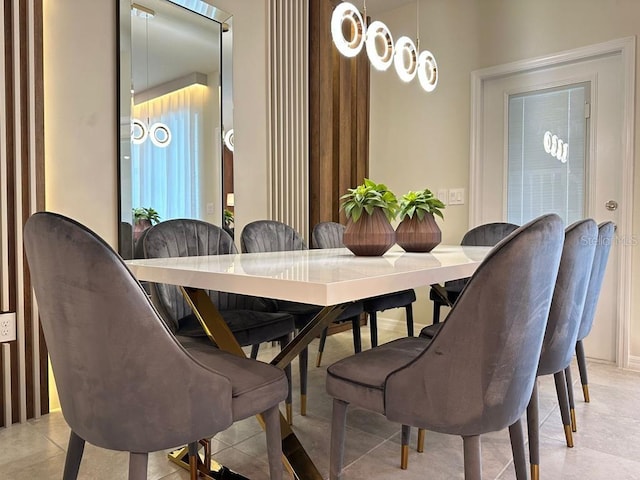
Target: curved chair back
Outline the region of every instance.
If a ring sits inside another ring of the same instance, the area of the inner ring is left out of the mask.
[[[103,448],[141,453],[162,450],[210,436],[232,424],[232,394],[230,381],[194,360],[178,343],[149,301],[144,291],[116,253],[94,233],[71,219],[52,213],[43,212],[32,215],[26,223],[24,233],[25,249],[44,333],[58,389],[63,414],[71,429],[83,439]]]
[[[344,232],[346,227],[340,223],[334,222],[322,222],[315,225],[312,232],[312,247],[315,248],[325,249],[330,248],[339,248],[344,247],[343,240]]]
[[[194,219],[176,219],[159,223],[147,230],[144,240],[144,254],[146,258],[158,258],[232,254],[238,252],[230,235],[221,228],[203,221]],[[177,329],[179,320],[192,313],[179,288],[173,285],[152,283],[150,287],[152,296],[160,308],[164,318],[171,324],[175,333]],[[209,296],[219,310],[226,310],[249,307],[252,302],[261,301],[252,297],[216,291],[208,291]]]
[[[565,369],[570,363],[575,347],[578,333],[585,303],[586,293],[594,257],[598,231],[595,221],[589,219],[574,223],[566,228],[564,246],[544,340],[538,370],[538,375],[554,374]]]
[[[271,220],[259,220],[247,224],[243,229],[241,235],[241,248],[242,252],[254,253],[255,252],[272,252],[302,250],[306,250],[308,247],[295,229],[282,222]]]
[[[461,245],[470,246],[493,246],[517,229],[519,225],[503,222],[494,222],[492,223],[483,224],[469,230],[463,237],[461,241]]]
[[[579,330],[577,340],[583,340],[590,333],[594,319],[597,305],[603,281],[615,229],[614,223],[609,221],[599,224],[598,229],[598,235],[593,264],[589,281],[585,303]]]
[[[550,214],[530,222],[496,245],[473,275],[439,331],[425,350],[413,362],[388,375],[385,390],[385,414],[390,420],[409,425],[420,426],[445,433],[467,436],[496,431],[511,425],[522,415],[531,397],[560,258],[564,236],[562,222],[556,214]]]

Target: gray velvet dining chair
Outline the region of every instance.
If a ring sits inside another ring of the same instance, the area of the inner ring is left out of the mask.
[[[537,376],[553,375],[567,446],[573,448],[573,437],[565,371],[571,362],[583,313],[588,285],[593,263],[598,233],[597,224],[591,219],[586,219],[572,224],[566,229],[562,255],[537,370]],[[537,480],[540,474],[539,439],[538,390],[536,381],[527,410],[527,417],[531,476],[532,480]]]
[[[248,253],[275,252],[305,250],[308,248],[304,240],[296,230],[283,222],[272,220],[259,220],[247,224],[243,229],[241,235],[241,251]],[[299,330],[305,327],[321,310],[320,306],[284,300],[276,300],[278,311],[289,313],[294,317],[296,328]],[[350,322],[353,334],[354,352],[361,352],[360,315],[363,311],[362,302],[352,302],[336,320],[337,323]],[[299,356],[299,366],[301,389],[301,414],[306,416],[307,394],[308,350],[306,346]],[[326,334],[326,329],[321,336],[316,366],[320,365]]]
[[[518,466],[525,462],[521,418],[531,397],[562,248],[564,233],[561,219],[555,213],[538,218],[522,227],[494,247],[474,273],[443,325],[433,339],[411,337],[399,339],[337,362],[329,367],[326,383],[327,392],[334,398],[330,458],[330,480],[339,480],[342,474],[347,407],[352,405],[382,414],[390,421],[463,437],[464,471],[466,480],[481,480],[481,435],[509,427],[513,440],[513,455],[520,458]],[[515,472],[519,480],[527,477],[526,467]]]
[[[25,252],[39,310],[40,319],[58,389],[62,413],[71,430],[63,476],[65,480],[77,478],[86,441],[103,448],[129,452],[129,480],[146,479],[148,453],[189,444],[192,480],[197,477],[197,442],[224,430],[238,420],[261,413],[266,424],[269,465],[272,479],[282,479],[280,427],[278,404],[288,395],[286,378],[280,369],[254,360],[240,358],[209,346],[193,345],[190,352],[182,346],[159,316],[142,287],[131,274],[119,255],[94,233],[72,219],[52,213],[42,212],[29,217],[24,230]]]
[[[412,306],[416,299],[416,295],[414,289],[409,289],[369,298],[363,299],[363,307],[365,312],[368,316],[370,329],[371,347],[378,346],[377,323],[377,313],[390,309],[401,308],[405,309],[407,332],[408,336],[414,336],[413,319],[413,310]],[[345,226],[336,222],[320,222],[313,227],[312,234],[312,247],[321,249],[328,248],[344,248],[343,237]],[[323,337],[326,338],[326,332],[323,332]],[[321,345],[324,344],[321,337]]]
[[[464,246],[494,246],[501,240],[517,229],[518,225],[506,222],[493,222],[477,226],[466,232],[461,241],[460,244]],[[441,307],[446,306],[451,307],[455,302],[465,284],[468,279],[456,279],[444,283],[444,285],[436,284],[431,286],[430,293],[430,298],[433,302],[433,325],[437,325],[440,321]],[[433,337],[438,327],[429,326],[420,333]]]
[[[592,328],[603,282],[607,264],[615,230],[614,222],[609,221],[598,224],[598,235],[592,270],[591,271],[582,317],[580,323],[575,350],[582,388],[585,403],[590,401],[590,396],[588,386],[588,376],[583,341],[589,334]],[[567,378],[567,384],[570,392],[572,392],[571,370],[569,365],[565,371]],[[572,413],[572,419],[575,419],[573,402],[569,402]],[[575,420],[572,425],[575,431]],[[572,395],[569,396],[570,400],[572,400]]]
[[[282,348],[288,343],[295,330],[294,320],[291,315],[276,311],[276,304],[272,300],[244,295],[209,290],[207,294],[241,346],[257,345],[263,342],[278,341]],[[158,223],[145,231],[143,248],[145,258],[156,258],[219,255],[237,253],[233,240],[223,229],[215,225],[196,219],[173,219]],[[166,284],[150,283],[151,299],[174,333],[180,338],[185,337],[208,344],[210,341],[196,316],[187,303],[178,286]],[[289,394],[285,403],[289,422],[291,418],[291,366],[286,366],[285,371],[290,384]]]

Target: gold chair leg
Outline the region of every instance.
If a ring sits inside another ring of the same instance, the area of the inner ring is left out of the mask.
[[[577,426],[575,410],[576,409],[572,408],[570,410],[571,424],[571,428],[572,432],[577,432]]]
[[[406,470],[408,467],[408,456],[409,450],[408,445],[402,445],[401,448],[401,469]]]
[[[539,465],[535,464],[531,464],[530,468],[531,474],[531,480],[539,480]]]
[[[321,365],[322,357],[323,352],[318,351],[316,362],[316,366],[318,369]]]
[[[574,445],[573,441],[572,430],[570,425],[564,425],[565,436],[566,440],[567,447],[572,448]]]
[[[584,399],[586,403],[590,403],[590,401],[589,390],[588,385],[582,385],[582,387]]]
[[[417,452],[422,453],[424,452],[425,435],[426,431],[423,429],[419,428],[418,430],[417,447]]]
[[[305,394],[301,394],[300,399],[300,411],[302,416],[304,416],[306,415],[307,407],[307,395]]]
[[[194,456],[189,456],[189,462],[190,480],[197,480],[198,476],[198,456],[196,455]]]

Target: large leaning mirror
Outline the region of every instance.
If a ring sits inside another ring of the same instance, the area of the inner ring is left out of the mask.
[[[231,15],[202,0],[119,0],[120,53],[119,72],[120,143],[119,148],[120,208],[119,250],[124,258],[141,257],[140,242],[135,243],[149,223],[148,216],[161,220],[177,218],[194,218],[227,227],[232,234],[233,203],[233,119],[231,61],[233,28]]]

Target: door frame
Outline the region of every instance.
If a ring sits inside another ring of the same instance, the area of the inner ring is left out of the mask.
[[[482,120],[483,116],[483,92],[485,82],[504,76],[523,73],[581,61],[586,61],[603,55],[620,54],[624,72],[623,89],[622,167],[625,174],[622,179],[621,206],[619,216],[620,230],[626,234],[632,231],[634,166],[635,149],[634,145],[635,125],[635,80],[636,40],[635,36],[623,38],[544,56],[514,62],[473,71],[471,75],[471,122],[470,129],[469,228],[480,222],[481,188],[481,170],[483,146]],[[630,367],[631,286],[632,270],[632,253],[630,248],[618,248],[618,255],[618,320],[616,324],[616,365],[623,368]]]

